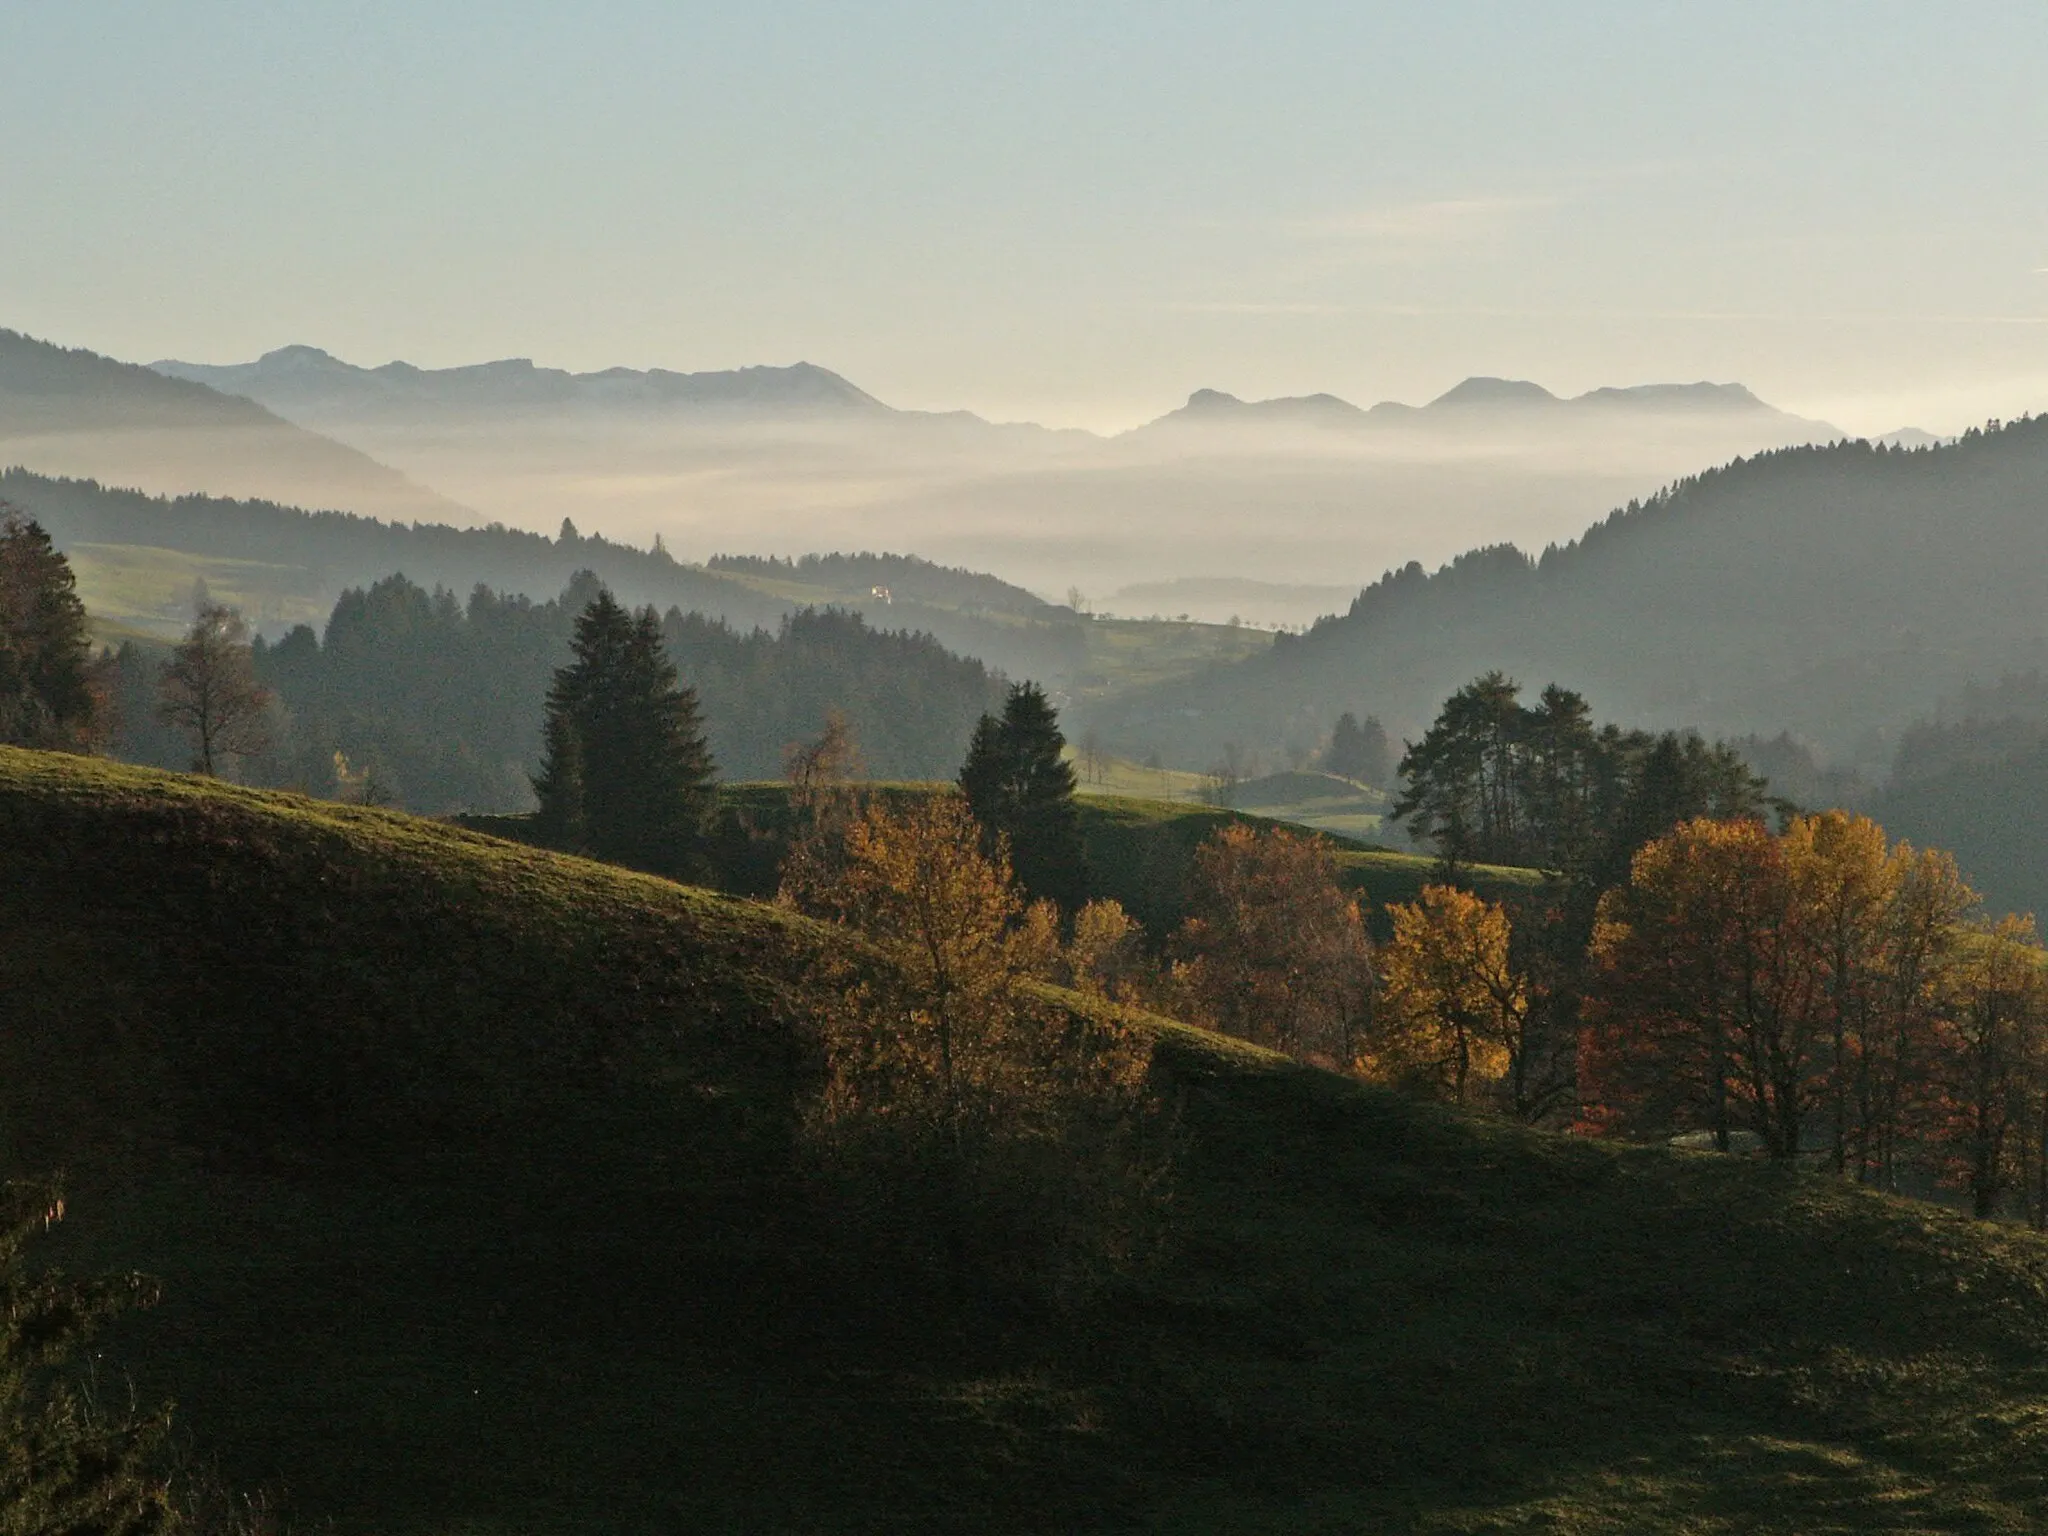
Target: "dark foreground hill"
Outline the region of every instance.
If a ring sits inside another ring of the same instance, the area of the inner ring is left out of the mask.
[[[1416,565],[1386,575],[1340,615],[1240,665],[1109,702],[1095,723],[1125,751],[1160,750],[1170,761],[1211,762],[1227,743],[1263,751],[1326,729],[1341,710],[1377,714],[1394,732],[1416,738],[1449,692],[1479,673],[1499,668],[1534,689],[1554,680],[1585,694],[1602,715],[1642,726],[1694,726],[1718,735],[1789,730],[1881,774],[1898,730],[1968,684],[2041,664],[2048,642],[2048,417],[1972,433],[1956,444],[1909,451],[1853,442],[1772,452],[1685,480],[1533,559],[1507,545],[1473,551],[1431,575]]]
[[[1766,1168],[1540,1136],[1410,1103],[1161,1022],[1154,1028],[1185,1144],[1159,1261],[1085,1306],[1027,1312],[895,1289],[823,1252],[790,1193],[787,1132],[806,1079],[810,963],[833,936],[772,911],[415,821],[100,764],[0,751],[0,1094],[11,1163],[70,1168],[72,1216],[54,1253],[76,1269],[136,1264],[162,1276],[168,1300],[110,1337],[101,1377],[178,1398],[184,1430],[239,1483],[283,1486],[302,1519],[352,1532],[1357,1531],[1785,1532],[2030,1531],[2048,1517],[2048,1245],[2038,1238]]]

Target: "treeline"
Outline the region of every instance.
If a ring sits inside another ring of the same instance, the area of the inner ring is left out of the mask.
[[[309,571],[325,593],[366,586],[397,570],[423,586],[465,592],[477,585],[541,600],[561,591],[578,571],[590,570],[627,605],[701,613],[745,631],[772,626],[804,604],[733,579],[738,572],[840,583],[846,606],[897,627],[932,634],[946,648],[1012,674],[1063,678],[1080,666],[1087,649],[1081,619],[996,579],[897,555],[817,556],[796,563],[727,555],[720,570],[679,563],[659,544],[645,551],[580,531],[565,517],[555,537],[493,524],[482,528],[384,521],[345,512],[303,510],[273,503],[197,495],[169,498],[104,487],[92,481],[46,477],[17,468],[0,472],[0,497],[40,522],[61,549],[80,543],[132,545],[287,566]],[[893,600],[886,606],[869,589],[888,586]]]
[[[1390,815],[1436,849],[1447,876],[1470,862],[1520,866],[1555,872],[1576,883],[1603,886],[1618,878],[1637,847],[1687,815],[1742,816],[1765,809],[1768,788],[1737,748],[1684,732],[1653,733],[1594,723],[1586,699],[1552,683],[1532,707],[1521,703],[1519,684],[1493,671],[1455,692],[1421,740],[1409,746],[1398,769],[1404,785]]]
[[[716,554],[706,562],[706,569],[846,589],[886,588],[894,600],[937,604],[963,611],[1006,613],[1043,617],[1050,606],[1030,592],[991,575],[939,564],[916,556],[861,551],[857,553],[814,553],[791,557]]]
[[[377,797],[426,813],[525,810],[534,803],[529,777],[540,766],[542,707],[556,668],[567,658],[576,619],[604,587],[587,571],[547,603],[477,587],[465,601],[397,575],[342,595],[321,635],[302,625],[275,643],[255,642],[256,679],[276,695],[279,719],[270,750],[247,763],[248,777],[325,796],[375,789]],[[787,745],[814,735],[830,710],[841,710],[856,731],[870,772],[882,777],[925,778],[948,776],[975,721],[1000,696],[1001,682],[979,662],[951,655],[927,636],[871,629],[858,614],[810,609],[786,616],[774,630],[743,630],[672,609],[659,621],[666,652],[699,699],[711,752],[725,778],[776,777]],[[154,663],[137,647],[120,659],[121,751],[137,760],[183,769],[190,752],[156,723]]]

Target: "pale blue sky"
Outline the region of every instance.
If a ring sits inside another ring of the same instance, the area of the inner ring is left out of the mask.
[[[1771,399],[1871,431],[1911,422],[1941,429],[2048,405],[2048,12],[2038,0],[1967,3],[1537,3],[820,4],[141,4],[0,0],[0,324],[128,357],[237,361],[286,342],[316,343],[354,361],[443,365],[519,354],[567,366],[717,367],[810,358],[897,403],[1110,427],[1159,413],[1194,388],[1422,399],[1473,372],[1532,376],[1562,391],[1655,379],[1743,379]]]

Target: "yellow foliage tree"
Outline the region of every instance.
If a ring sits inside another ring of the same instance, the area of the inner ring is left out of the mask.
[[[1092,900],[1076,915],[1072,937],[1064,949],[1061,981],[1074,988],[1123,1003],[1143,1002],[1155,981],[1154,970],[1143,949],[1143,928],[1113,899]]]
[[[1529,988],[1511,960],[1511,926],[1504,908],[1453,886],[1429,885],[1416,903],[1389,906],[1394,934],[1378,953],[1382,992],[1366,1063],[1369,1074],[1383,1080],[1422,1085],[1457,1101],[1519,1084],[1530,1012]]]
[[[2027,1182],[2037,1224],[2048,1213],[2048,1037],[2048,956],[2042,953],[2031,918],[2009,917],[1977,925],[1951,974],[1944,1034],[1947,1047],[1939,1056],[1942,1112],[1937,1126],[1946,1145],[1949,1176],[1970,1193],[1976,1216],[1994,1215],[2009,1192]]]
[[[1076,1011],[1037,983],[1061,956],[1057,913],[1048,903],[1023,904],[999,841],[992,857],[962,797],[938,795],[866,805],[845,830],[843,859],[833,880],[810,893],[811,908],[861,931],[874,956],[839,958],[825,990],[842,1000],[819,1021],[827,1076],[811,1118],[812,1143],[869,1187],[929,1201],[928,1224],[945,1243],[945,1262],[957,1282],[970,1265],[1013,1273],[1025,1270],[1058,1288],[1129,1256],[1141,1212],[1163,1171],[1146,1147],[1148,1047],[1118,1010]]]

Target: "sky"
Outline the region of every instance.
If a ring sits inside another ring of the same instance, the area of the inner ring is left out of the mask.
[[[648,3],[42,3],[0,0],[0,325],[124,358],[230,362],[304,342],[359,363],[457,364],[518,355],[556,366],[698,369],[812,360],[894,404],[1115,430],[1164,412],[1195,389],[1424,401],[1472,373],[1532,378],[1559,392],[1650,381],[1740,380],[1774,403],[1869,433],[1911,424],[1939,431],[2048,408],[2048,15],[2039,0],[1909,3],[1265,0]]]

